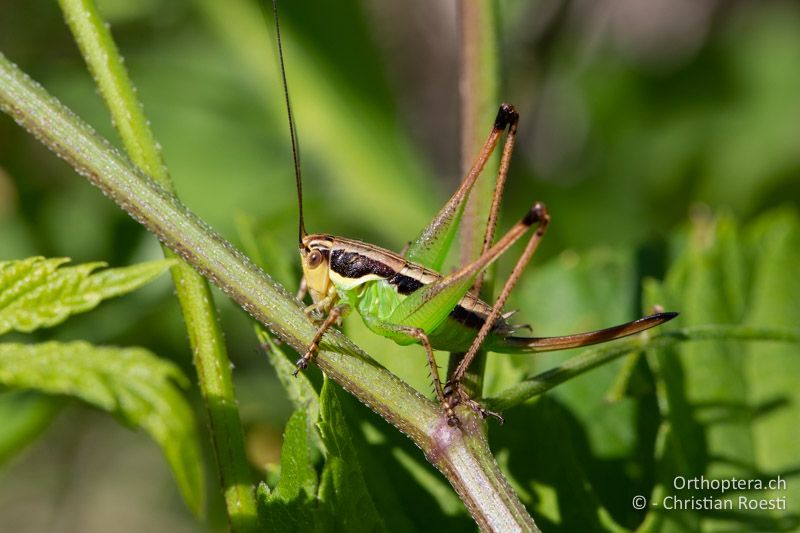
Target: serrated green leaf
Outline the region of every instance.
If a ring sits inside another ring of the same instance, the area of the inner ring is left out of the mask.
[[[326,378],[320,397],[320,418],[319,427],[327,452],[326,462],[321,477],[319,495],[322,511],[327,518],[335,521],[337,528],[343,531],[386,531],[386,526],[378,512],[365,482],[358,457],[354,450],[352,442],[336,391],[336,385]]]
[[[751,430],[755,464],[760,471],[787,477],[792,469],[796,469],[800,450],[797,428],[800,424],[800,389],[797,385],[797,379],[800,374],[800,349],[797,344],[777,343],[750,343],[747,364],[743,370],[747,380],[748,404],[754,409]],[[796,211],[783,210],[764,215],[748,229],[745,239],[750,255],[756,258],[745,322],[750,325],[796,328],[800,322],[800,223]],[[789,515],[800,516],[800,484],[795,476],[784,489],[763,492],[763,498],[786,497],[787,508],[786,512],[773,511],[768,514],[776,518],[784,518]]]
[[[754,474],[724,461],[711,462],[711,454],[742,460],[739,466],[752,463],[747,419],[725,415],[717,422],[713,419],[729,409],[723,406],[745,405],[747,395],[741,369],[744,363],[746,346],[740,343],[710,342],[678,345],[654,351],[651,363],[655,369],[662,413],[670,423],[669,439],[659,460],[662,466],[660,485],[664,497],[671,494],[683,498],[696,495],[691,491],[675,491],[672,487],[675,476],[691,478],[703,475],[710,477],[748,477]],[[746,292],[745,277],[739,274],[744,266],[741,251],[737,251],[740,235],[734,221],[728,217],[721,217],[717,220],[696,219],[682,254],[668,274],[662,290],[651,284],[649,297],[681,312],[681,325],[734,324],[742,321],[743,301]],[[715,520],[694,509],[672,511],[660,521],[661,531],[668,531],[688,527],[700,531],[714,527]],[[716,527],[729,524],[723,517]]]
[[[296,531],[301,532],[314,530],[317,484],[317,476],[310,459],[309,440],[307,428],[307,413],[303,410],[296,410],[286,425],[281,453],[281,474],[275,489],[270,492],[266,484],[260,484],[258,491],[258,499],[264,521],[270,530],[286,532]]]
[[[64,321],[69,315],[87,311],[97,306],[102,300],[127,293],[147,283],[173,265],[175,260],[157,260],[126,267],[94,271],[106,265],[100,262],[89,263],[68,267],[60,266],[69,261],[65,258],[51,258],[33,257],[24,260],[0,262],[0,335],[12,330],[30,332],[42,327],[49,327]]]
[[[800,369],[796,344],[734,341],[728,340],[686,343],[655,351],[649,358],[655,372],[661,410],[670,423],[669,437],[660,460],[663,472],[655,495],[697,496],[697,491],[676,491],[671,487],[674,476],[716,478],[773,479],[778,475],[788,476],[796,467],[800,449],[796,431],[800,418],[800,394],[795,384]],[[800,284],[796,275],[800,268],[800,224],[794,212],[784,211],[765,216],[741,229],[730,216],[695,220],[685,247],[662,288],[650,283],[646,297],[651,302],[664,303],[682,312],[680,325],[741,324],[751,327],[794,328],[800,321]],[[757,525],[759,529],[782,529],[797,527],[799,489],[790,482],[780,491],[746,491],[740,494],[755,499],[786,497],[786,510],[754,510],[737,508],[738,494],[732,498],[737,513],[708,514],[698,510],[674,510],[660,520],[648,520],[650,530],[681,530],[687,527],[701,531]],[[714,499],[731,499],[730,495],[708,494]]]
[[[144,429],[160,446],[168,461],[186,502],[193,511],[201,514],[204,503],[204,481],[199,441],[191,408],[175,384],[185,387],[190,383],[177,366],[141,348],[96,347],[84,341],[66,343],[50,342],[39,344],[25,344],[9,343],[0,344],[0,383],[10,387],[74,396],[111,413],[128,425]]]

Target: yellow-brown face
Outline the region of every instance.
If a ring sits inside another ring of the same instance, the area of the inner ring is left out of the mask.
[[[319,234],[308,235],[303,238],[302,245],[300,250],[303,272],[307,287],[315,303],[325,298],[331,287],[331,282],[329,274],[329,266],[330,248],[333,242],[330,236]]]

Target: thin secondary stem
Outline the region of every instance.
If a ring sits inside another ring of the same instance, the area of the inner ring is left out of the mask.
[[[216,284],[245,310],[299,352],[304,352],[316,330],[296,299],[192,213],[174,196],[138,170],[118,151],[0,54],[0,108],[62,158],[197,270]],[[448,479],[480,527],[489,530],[535,530],[535,526],[516,495],[504,479],[481,433],[480,425],[466,422],[476,416],[469,408],[459,408],[459,418],[465,421],[462,428],[450,427],[439,405],[430,401],[369,358],[341,333],[331,330],[325,336],[315,362],[331,378],[413,440]]]
[[[181,262],[170,270],[187,329],[200,389],[205,404],[211,437],[231,529],[235,531],[255,531],[258,525],[257,509],[253,482],[244,447],[244,434],[239,417],[236,398],[231,373],[231,366],[216,313],[210,288],[206,280],[187,263]],[[175,192],[172,182],[155,139],[109,29],[99,13],[93,0],[60,0],[62,11],[85,60],[111,113],[114,124],[132,161],[146,174],[168,190]],[[175,257],[174,253],[162,244],[165,257]]]
[[[661,348],[685,341],[720,340],[800,342],[800,330],[792,329],[758,328],[747,326],[709,325],[690,327],[653,334],[648,332],[608,345],[590,349],[568,360],[556,367],[526,379],[502,392],[498,396],[484,400],[487,407],[496,410],[504,410],[519,404],[543,393],[568,380],[622,356],[635,352]]]

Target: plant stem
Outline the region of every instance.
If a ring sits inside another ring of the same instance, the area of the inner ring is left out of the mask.
[[[316,330],[296,299],[192,213],[173,195],[137,169],[118,151],[0,54],[0,108],[62,158],[197,270],[216,284],[246,311],[299,352],[304,352]],[[423,396],[369,358],[341,333],[332,330],[324,336],[316,362],[327,375],[413,440],[453,486],[480,527],[489,530],[535,530],[535,526],[516,495],[503,478],[481,432],[480,424],[471,422],[476,415],[467,408],[459,408],[459,415],[464,422],[462,429],[449,427],[441,408]]]
[[[244,434],[239,417],[231,372],[231,366],[207,281],[185,262],[179,262],[171,271],[176,293],[187,328],[199,385],[208,417],[209,431],[215,455],[230,526],[233,531],[253,531],[257,529],[258,521],[254,487],[244,447]],[[100,92],[110,111],[115,126],[132,161],[144,172],[165,188],[174,192],[174,187],[142,108],[109,29],[99,13],[93,0],[60,0],[62,11]],[[162,244],[165,257],[175,257],[174,253]]]
[[[461,431],[448,426],[446,421],[441,419],[433,431],[435,447],[425,450],[426,458],[445,474],[483,531],[524,531],[539,532],[538,528],[500,470],[493,456],[485,451],[488,447],[484,430],[486,423],[469,408],[459,408],[458,414],[461,425]],[[469,488],[468,492],[463,492],[462,488]]]

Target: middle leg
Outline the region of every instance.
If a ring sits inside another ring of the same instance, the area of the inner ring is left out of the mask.
[[[375,332],[392,339],[401,344],[409,344],[414,341],[418,343],[424,348],[429,366],[434,391],[438,400],[445,410],[448,419],[454,416],[446,400],[446,395],[439,374],[439,369],[435,359],[432,346],[425,330],[420,327],[383,320],[374,319],[370,321],[369,328]]]

